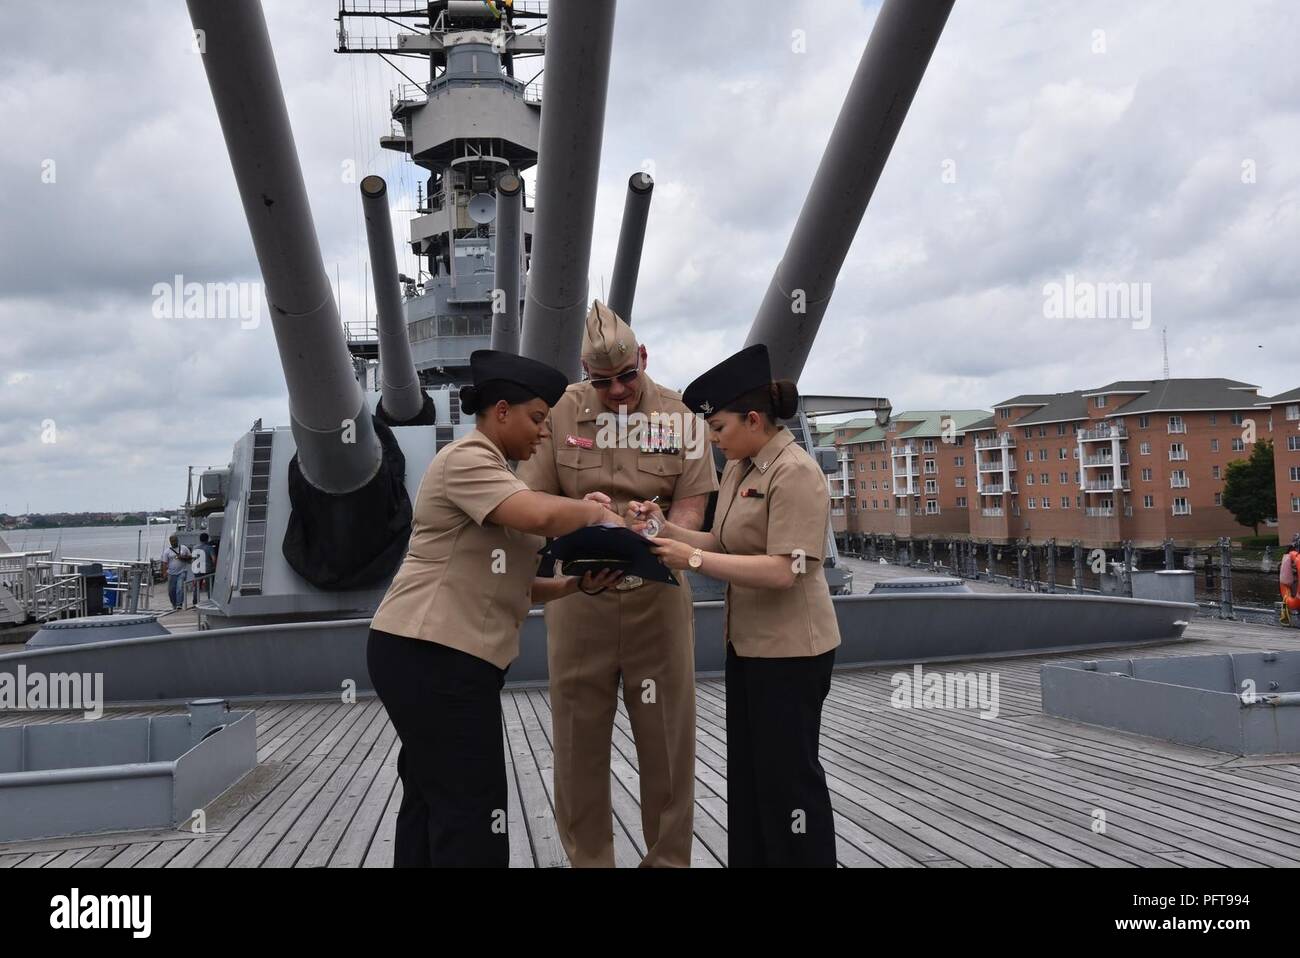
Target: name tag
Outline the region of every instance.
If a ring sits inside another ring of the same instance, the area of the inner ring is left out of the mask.
[[[594,449],[594,439],[579,437],[572,435],[566,435],[565,442],[566,446],[588,449]]]

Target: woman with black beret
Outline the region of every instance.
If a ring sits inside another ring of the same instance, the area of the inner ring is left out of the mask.
[[[829,490],[824,472],[780,421],[797,415],[799,393],[790,381],[773,382],[767,348],[760,344],[742,350],[696,379],[682,394],[687,407],[707,418],[711,439],[726,456],[711,532],[685,530],[666,521],[654,503],[633,503],[629,515],[643,520],[653,515],[662,525],[654,550],[671,569],[691,568],[728,583],[725,608],[728,861],[730,867],[789,866],[836,866],[832,805],[818,753],[822,704],[829,691],[832,667],[840,636],[822,565],[830,513]]]
[[[394,866],[507,866],[509,855],[506,821],[507,791],[500,698],[507,667],[518,654],[520,628],[531,604],[570,595],[581,587],[590,593],[618,580],[615,574],[535,579],[543,537],[556,537],[588,525],[621,520],[599,500],[574,500],[532,491],[512,473],[509,462],[527,460],[546,436],[548,411],[569,385],[564,374],[540,362],[503,352],[481,349],[470,356],[473,384],[460,389],[461,410],[476,414],[475,430],[442,448],[429,465],[417,494],[408,551],[373,619],[366,652],[370,676],[402,743],[397,762],[403,790],[395,834]]]

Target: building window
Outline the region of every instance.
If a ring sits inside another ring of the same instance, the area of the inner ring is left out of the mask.
[[[1042,508],[1045,510],[1050,510],[1050,497],[1042,497]]]
[[[1148,428],[1149,424],[1149,416],[1143,415],[1138,417],[1138,427],[1143,429]]]
[[[1173,434],[1180,434],[1186,432],[1186,426],[1181,416],[1170,416],[1168,419],[1168,433]]]
[[[1031,510],[1036,510],[1036,499],[1033,497],[1029,497],[1027,501],[1028,508]]]
[[[1290,466],[1290,481],[1300,481],[1300,467],[1294,466]]]
[[[872,503],[872,508],[874,509],[878,509],[879,507],[878,500],[873,498]]]
[[[1144,495],[1143,500],[1144,508],[1149,509],[1154,508],[1154,497],[1151,495]]]
[[[1032,449],[1027,449],[1025,452],[1027,462],[1032,462],[1034,459],[1034,453]]]
[[[874,480],[871,483],[871,491],[878,491],[878,482]]]
[[[937,494],[937,481],[932,479],[927,479],[925,482],[925,494]]]
[[[1291,496],[1291,508],[1293,513],[1300,513],[1300,497],[1296,496]]]
[[[1035,482],[1035,478],[1033,473],[1026,473],[1026,481],[1027,485],[1033,485]]]
[[[1100,395],[1095,398],[1094,402],[1095,408],[1101,409],[1106,407],[1106,398],[1104,395]]]
[[[1232,425],[1244,425],[1244,417],[1242,413],[1238,412],[1233,412],[1230,417]]]
[[[958,497],[956,501],[957,508],[966,508],[968,504],[967,497]]]
[[[1191,509],[1187,499],[1183,497],[1178,497],[1174,499],[1173,510],[1173,515],[1191,515]]]
[[[1058,449],[1058,459],[1063,461],[1068,459],[1068,449],[1063,447]]]
[[[1040,425],[1038,428],[1038,435],[1041,439],[1046,436],[1046,430],[1045,426]]]
[[[877,470],[877,462],[873,459],[870,463],[870,468],[873,472]]]
[[[1217,491],[1214,495],[1214,506],[1222,506],[1222,493]]]
[[[1074,482],[1079,484],[1080,480],[1080,471],[1076,470],[1074,473]]]
[[[1217,480],[1221,478],[1221,467],[1217,465],[1212,467],[1212,478]]]
[[[1062,423],[1057,423],[1057,436],[1064,436],[1066,433],[1066,424]]]
[[[1068,472],[1063,472],[1059,474],[1060,476],[1060,483],[1064,485],[1069,483]]]
[[[1175,470],[1171,472],[1171,487],[1178,488],[1184,488],[1189,486],[1187,475],[1185,470]]]
[[[1003,419],[1010,419],[1011,411],[1008,407],[1003,409],[999,409],[999,417]]]
[[[1287,421],[1295,421],[1300,420],[1300,404],[1288,404],[1285,408],[1285,416]]]
[[[1032,438],[1033,434],[1032,428],[1027,427],[1023,429],[1024,434],[1024,438],[1028,439]]]
[[[1217,414],[1213,413],[1210,413],[1208,419],[1210,426],[1217,425]]]
[[[1069,497],[1064,495],[1061,499],[1061,508],[1068,510],[1069,506]]]
[[[924,460],[924,473],[932,475],[937,474],[936,461],[934,460]]]
[[[936,500],[927,500],[925,509],[926,515],[935,515],[939,514],[938,504]]]
[[[1049,474],[1047,473],[1042,473],[1040,479],[1041,484],[1046,485],[1050,483]]]
[[[961,488],[965,487],[966,482],[966,478],[963,476],[959,476],[955,478],[955,483],[956,487]]]
[[[1219,452],[1219,442],[1217,438],[1213,438],[1215,439],[1211,439],[1210,446],[1210,450],[1213,454]]]
[[[1300,451],[1300,436],[1292,435],[1288,435],[1288,451]]]
[[[964,456],[954,456],[954,467],[964,467]]]
[[[1187,453],[1183,443],[1171,443],[1169,457],[1171,461],[1181,461],[1187,459]]]
[[[1076,501],[1076,508],[1082,508],[1082,496],[1076,495],[1075,499]]]
[[[1244,440],[1240,438],[1234,438],[1232,441],[1232,451],[1237,452],[1244,451]]]
[[[934,441],[931,439],[923,440],[923,452],[928,453],[933,453],[935,449]]]
[[[1151,452],[1151,444],[1148,442],[1142,442],[1140,445],[1140,455],[1149,455]]]
[[[890,492],[890,482],[886,480],[881,482],[881,490],[884,492]]]

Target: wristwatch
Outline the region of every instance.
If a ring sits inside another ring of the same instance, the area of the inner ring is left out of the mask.
[[[702,566],[703,558],[703,550],[699,548],[695,548],[692,552],[688,560],[689,567],[693,569],[698,569]]]

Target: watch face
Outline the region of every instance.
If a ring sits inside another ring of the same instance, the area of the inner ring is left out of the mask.
[[[688,563],[691,568],[699,568],[702,564],[702,555],[695,553],[689,558]]]

